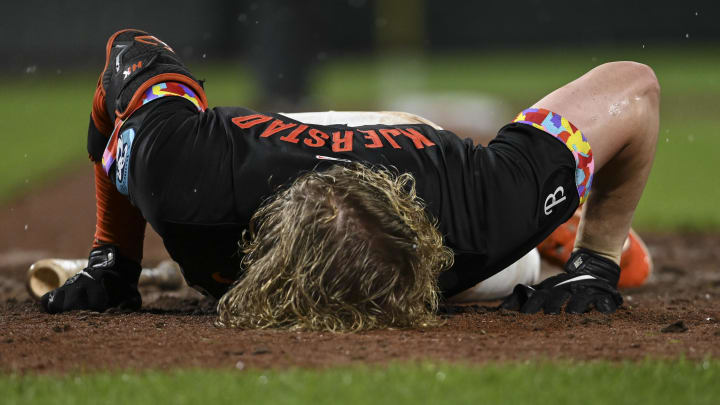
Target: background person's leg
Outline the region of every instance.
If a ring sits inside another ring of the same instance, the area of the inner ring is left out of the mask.
[[[588,200],[579,227],[575,246],[590,249],[619,263],[623,243],[628,234],[634,212],[646,183],[653,161],[659,125],[659,85],[653,72],[648,66],[631,62],[614,62],[598,66],[578,79],[554,91],[536,103],[532,108],[544,108],[561,115],[580,129],[590,143],[595,161],[595,175]]]

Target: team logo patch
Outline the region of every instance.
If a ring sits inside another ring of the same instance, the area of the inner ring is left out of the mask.
[[[134,129],[128,128],[120,134],[118,141],[116,155],[116,186],[119,192],[124,195],[128,196],[128,180],[130,161],[130,154],[135,135]]]
[[[569,212],[573,212],[578,203],[575,196],[574,177],[573,171],[558,169],[549,176],[545,181],[539,195],[537,218],[541,227],[555,227],[559,225],[561,220],[566,217]]]
[[[544,205],[544,212],[546,216],[551,214],[553,211],[553,207],[565,201],[566,197],[564,189],[562,186],[558,186],[553,193],[550,194],[546,197]]]

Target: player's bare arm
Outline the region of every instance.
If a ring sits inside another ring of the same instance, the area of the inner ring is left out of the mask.
[[[599,278],[609,278],[609,284],[615,287],[620,274],[620,268],[613,269],[612,263],[619,265],[622,249],[631,225],[632,217],[648,178],[654,157],[659,124],[660,87],[653,71],[648,66],[632,62],[615,62],[601,65],[574,81],[551,93],[536,103],[534,107],[548,109],[559,113],[582,128],[592,148],[596,172],[588,200],[584,207],[575,244],[576,251],[588,251],[609,261],[597,260],[602,270],[590,273]],[[582,280],[583,272],[572,272],[580,281],[573,282],[565,275],[547,281],[542,287],[549,291],[562,282],[561,291],[538,294],[532,289],[522,287],[503,305],[532,312],[542,309],[556,313],[572,294],[567,291],[579,283],[597,283],[597,280]],[[610,313],[621,301],[619,295],[611,294],[596,298],[595,304]],[[571,301],[569,308],[584,312],[586,303],[581,297]]]

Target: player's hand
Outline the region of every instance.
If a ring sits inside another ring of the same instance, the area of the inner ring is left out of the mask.
[[[532,286],[518,284],[511,295],[503,301],[500,307],[505,309],[516,310],[525,313],[535,313],[542,310],[546,313],[554,314],[562,312],[563,307],[567,313],[583,313],[595,309],[603,313],[613,313],[622,305],[623,301],[616,288],[620,272],[619,266],[612,261],[584,249],[580,249],[573,253],[565,266],[565,273],[551,277],[536,285]]]
[[[92,249],[90,253],[88,267],[66,281],[64,285],[46,294],[41,297],[41,306],[47,313],[57,313],[74,310],[91,310],[101,312],[114,307],[131,310],[138,310],[141,306],[142,301],[137,288],[137,283],[141,269],[140,264],[118,256],[115,247],[110,244]]]

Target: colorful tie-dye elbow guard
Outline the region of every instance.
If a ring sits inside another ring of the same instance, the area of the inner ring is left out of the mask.
[[[590,145],[579,129],[567,120],[559,115],[545,109],[530,108],[521,112],[512,123],[520,123],[530,125],[547,133],[555,137],[564,143],[572,153],[575,159],[576,166],[575,175],[576,186],[580,199],[579,203],[583,204],[586,200],[589,194],[593,178],[594,170],[594,162]]]
[[[183,84],[175,82],[163,82],[161,83],[157,83],[146,90],[141,101],[143,105],[154,100],[167,96],[177,96],[182,97],[192,102],[197,107],[199,111],[203,111],[207,108],[203,104],[201,99],[187,86]]]

